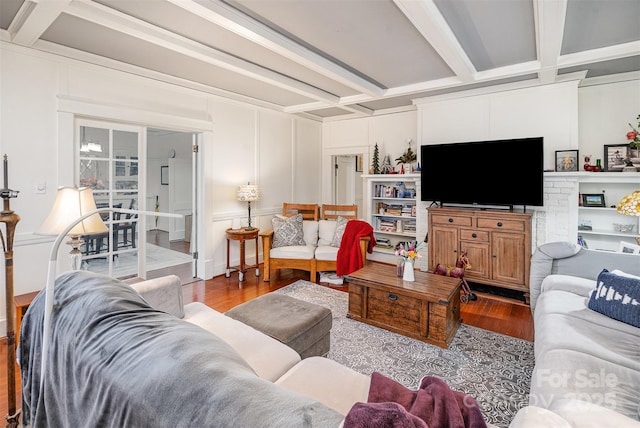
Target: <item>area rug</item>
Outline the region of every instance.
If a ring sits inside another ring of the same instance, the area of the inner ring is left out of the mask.
[[[147,271],[151,271],[186,263],[190,263],[192,259],[191,255],[175,251],[151,244],[146,243],[146,267]],[[117,261],[114,261],[112,276],[118,278],[134,275],[138,273],[138,251],[123,253],[118,256]],[[108,260],[105,258],[88,259],[86,264],[83,264],[83,268],[96,273],[109,274],[108,269]]]
[[[436,376],[445,380],[452,389],[465,392],[476,399],[487,422],[500,427],[507,427],[519,409],[527,405],[534,359],[532,342],[510,337],[467,325],[461,325],[448,349],[444,349],[347,318],[348,294],[306,281],[300,280],[276,291],[299,299],[327,307],[332,310],[333,322],[331,333],[331,349],[327,357],[368,376],[375,370],[412,389],[417,389],[423,376]]]

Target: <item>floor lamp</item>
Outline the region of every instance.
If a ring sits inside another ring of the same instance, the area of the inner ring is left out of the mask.
[[[17,408],[16,398],[15,367],[16,356],[15,341],[15,317],[14,294],[13,257],[13,243],[16,225],[21,218],[10,209],[10,199],[17,197],[18,192],[8,189],[8,161],[6,153],[3,160],[4,166],[4,186],[0,193],[3,200],[3,209],[0,213],[0,222],[5,223],[6,233],[6,241],[0,229],[0,237],[4,249],[5,265],[5,288],[7,331],[7,363],[8,405],[8,413],[5,417],[7,421],[6,427],[10,428],[19,427],[19,418],[20,412]]]
[[[45,310],[43,324],[42,350],[40,388],[40,393],[43,394],[44,380],[44,375],[46,371],[46,364],[49,345],[52,313],[54,300],[53,291],[55,283],[58,251],[61,243],[65,238],[75,227],[86,219],[97,214],[117,212],[128,214],[132,214],[176,218],[182,218],[185,216],[178,214],[135,210],[109,207],[105,207],[82,213],[77,218],[68,220],[68,225],[57,235],[50,252],[47,279],[45,290]],[[86,189],[63,188],[66,189],[72,189],[79,193]],[[90,195],[93,200],[93,193],[91,189]],[[93,204],[95,207],[95,200]]]

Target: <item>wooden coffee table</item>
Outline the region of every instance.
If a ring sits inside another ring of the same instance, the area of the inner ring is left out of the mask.
[[[419,271],[415,271],[415,282],[407,282],[397,276],[395,266],[369,262],[365,267],[345,277],[349,284],[349,298],[348,317],[369,324],[400,334],[445,348],[449,345],[462,321],[460,315],[460,294],[461,280]]]

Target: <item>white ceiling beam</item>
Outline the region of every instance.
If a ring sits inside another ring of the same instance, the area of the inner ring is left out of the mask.
[[[556,80],[558,65],[563,39],[567,5],[567,0],[532,0],[534,8],[534,19],[535,23],[537,55],[540,65],[540,69],[538,73],[540,82],[544,84],[552,83]]]
[[[563,55],[558,59],[558,67],[566,67],[618,59],[640,55],[640,41],[635,41],[622,44],[600,48],[569,54]]]
[[[463,82],[468,82],[473,80],[476,70],[442,15],[439,11],[433,0],[394,0],[394,2],[420,33],[442,58],[456,75]]]
[[[334,63],[291,40],[224,3],[219,1],[212,1],[205,7],[191,0],[166,0],[191,13],[217,25],[286,58],[358,91],[374,96],[381,94],[382,88]]]
[[[8,30],[12,37],[12,41],[19,44],[30,46],[37,41],[46,30],[65,9],[72,0],[28,0],[23,3],[11,24]]]
[[[316,100],[334,103],[340,101],[338,97],[315,87],[264,68],[257,65],[196,42],[148,23],[93,2],[75,0],[64,13],[66,13],[142,40],[190,57],[206,63],[220,67],[248,77]]]

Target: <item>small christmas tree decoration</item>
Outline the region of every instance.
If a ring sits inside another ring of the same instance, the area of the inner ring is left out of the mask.
[[[380,168],[380,173],[383,174],[391,174],[394,170],[393,166],[391,164],[390,156],[386,155]]]
[[[374,174],[380,174],[379,157],[379,150],[377,142],[376,141],[374,148],[372,162],[371,167],[373,175]]]

